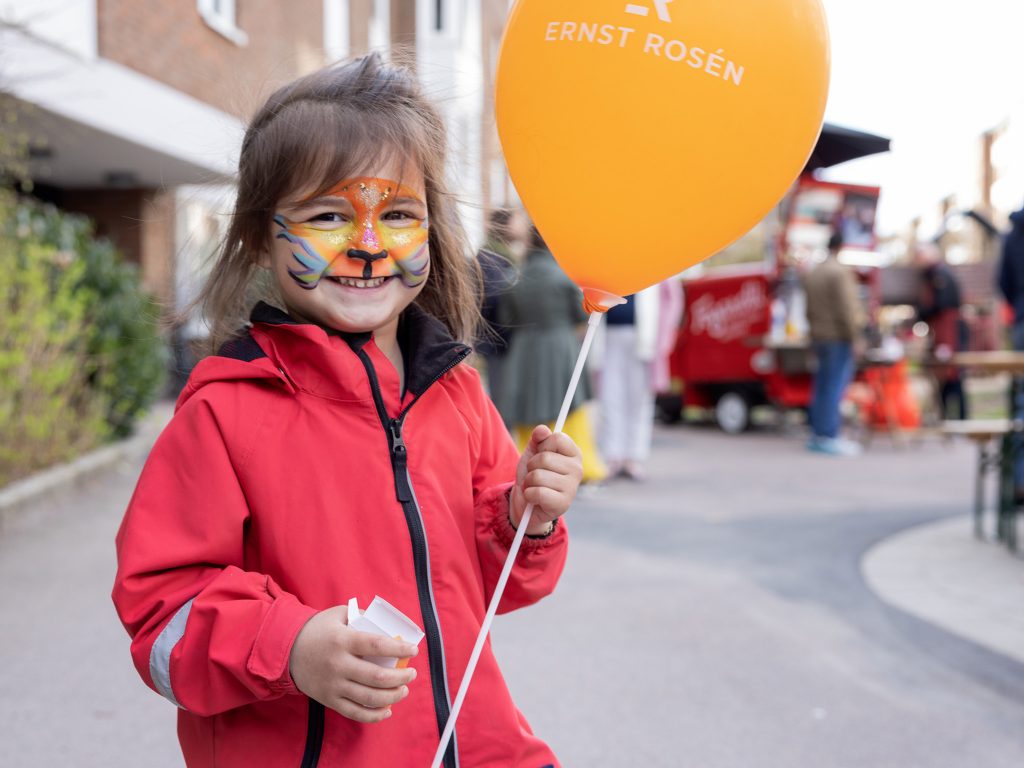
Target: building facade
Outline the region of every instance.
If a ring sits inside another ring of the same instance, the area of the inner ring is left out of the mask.
[[[501,158],[494,127],[492,81],[498,45],[509,3],[505,0],[49,0],[0,0],[0,87],[17,98],[20,129],[32,134],[31,175],[36,195],[65,209],[92,216],[98,233],[110,237],[126,258],[140,265],[143,286],[170,307],[182,308],[195,294],[202,265],[222,235],[231,200],[231,184],[247,117],[279,86],[328,63],[375,50],[413,63],[429,94],[438,101],[448,122],[452,147],[451,182],[463,204],[463,216],[473,242],[481,242],[486,211],[514,198]]]

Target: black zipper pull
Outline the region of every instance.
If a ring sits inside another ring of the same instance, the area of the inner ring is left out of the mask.
[[[391,455],[395,477],[396,496],[399,502],[409,502],[413,500],[412,492],[409,480],[407,466],[407,450],[402,435],[402,419],[392,419],[390,424],[391,438]]]

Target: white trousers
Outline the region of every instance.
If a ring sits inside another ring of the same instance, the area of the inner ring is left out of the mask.
[[[648,458],[651,445],[654,414],[654,399],[651,364],[637,358],[636,350],[637,344],[635,327],[610,325],[606,327],[605,349],[600,384],[600,444],[603,457],[610,462],[632,461],[641,462]]]

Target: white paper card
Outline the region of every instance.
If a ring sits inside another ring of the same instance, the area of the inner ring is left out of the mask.
[[[418,645],[424,637],[424,632],[411,620],[379,596],[376,596],[364,612],[359,611],[357,599],[353,597],[348,604],[348,625],[355,630],[398,639],[413,645]],[[409,660],[390,657],[366,657],[366,660],[384,667],[392,668],[406,665]]]

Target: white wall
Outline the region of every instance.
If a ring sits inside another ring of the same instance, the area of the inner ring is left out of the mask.
[[[435,0],[417,0],[417,64],[419,75],[429,96],[441,107],[448,126],[451,152],[450,185],[462,202],[460,211],[472,244],[476,247],[482,243],[484,232],[481,144],[480,130],[484,96],[480,14],[479,3],[472,0],[444,0],[443,18],[444,28],[439,32],[435,26]]]
[[[368,41],[370,50],[385,52],[390,48],[390,0],[373,0],[373,12],[370,22]]]
[[[323,21],[325,58],[329,62],[334,62],[347,58],[350,54],[350,41],[351,37],[350,22],[350,0],[323,0]]]
[[[226,233],[235,199],[235,187],[226,185],[186,185],[176,188],[175,281],[175,311],[182,312],[196,299],[208,275],[214,257]],[[210,331],[199,311],[192,311],[182,331],[186,339],[204,338]]]
[[[33,36],[84,59],[94,59],[97,55],[97,33],[96,0],[0,0],[0,24],[18,26]],[[0,58],[0,68],[6,63]]]
[[[996,176],[991,192],[993,205],[996,210],[999,226],[1005,226],[1008,214],[1020,208],[1024,197],[1024,105],[1018,104],[1008,118],[1003,131],[998,134],[992,148],[992,162]]]

